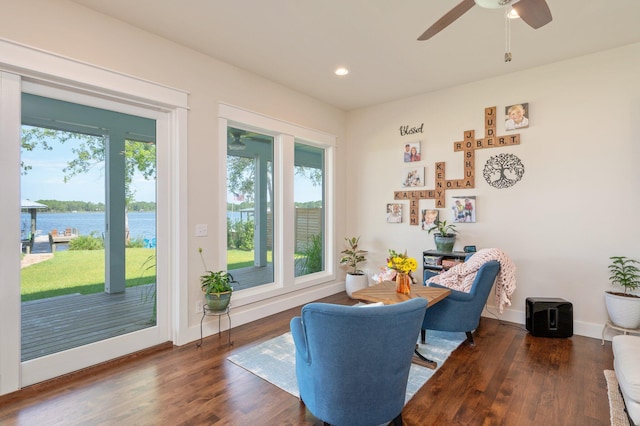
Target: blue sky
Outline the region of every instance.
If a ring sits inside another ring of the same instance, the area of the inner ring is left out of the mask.
[[[33,167],[26,175],[21,176],[21,198],[34,200],[43,199],[52,199],[66,201],[75,201],[104,202],[104,164],[99,164],[88,173],[74,176],[65,184],[63,169],[75,156],[71,151],[72,147],[78,146],[77,142],[70,140],[63,144],[55,144],[54,149],[50,151],[45,151],[38,147],[32,151],[22,151],[22,161]],[[155,182],[146,180],[139,175],[134,177],[133,185],[136,193],[135,197],[136,201],[155,201]]]
[[[72,177],[68,182],[64,184],[64,174],[63,169],[71,159],[76,158],[71,149],[79,144],[71,140],[61,144],[55,144],[53,151],[47,151],[37,148],[32,151],[22,151],[22,160],[33,168],[21,177],[21,198],[33,200],[52,199],[64,201],[87,201],[97,203],[104,202],[104,164],[100,164],[95,167],[90,172]],[[299,202],[316,201],[322,198],[320,187],[315,187],[306,179],[296,176],[295,195],[295,200]],[[155,201],[155,182],[145,180],[139,173],[134,179],[133,185],[136,193],[135,197],[136,201]],[[233,202],[233,197],[229,197],[228,202]]]

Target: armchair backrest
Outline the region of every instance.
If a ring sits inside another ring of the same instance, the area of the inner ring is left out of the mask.
[[[296,370],[301,399],[315,416],[330,424],[380,424],[394,419],[401,411],[403,407],[411,360],[426,309],[426,299],[417,298],[393,305],[365,307],[357,307],[319,303],[311,303],[303,307],[301,317],[292,318],[291,328],[296,348]]]
[[[460,307],[460,312],[454,315],[458,316],[458,320],[465,330],[459,331],[468,331],[477,328],[483,310],[500,269],[500,263],[494,260],[485,263],[479,268],[469,293],[471,297],[471,301]]]
[[[493,260],[484,264],[479,268],[471,288],[470,293],[475,295],[477,298],[482,300],[482,306],[486,302],[487,298],[500,269],[500,262]]]
[[[453,290],[450,295],[440,302],[429,308],[426,312],[422,327],[423,330],[435,330],[455,332],[471,332],[477,328],[483,309],[500,269],[500,263],[496,261],[488,261],[478,269],[469,293]]]

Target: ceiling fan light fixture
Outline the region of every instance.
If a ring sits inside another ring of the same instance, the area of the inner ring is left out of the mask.
[[[514,7],[509,6],[509,9],[507,13],[507,17],[510,19],[516,19],[520,18],[520,17],[515,9],[512,8]]]
[[[247,147],[246,146],[240,139],[241,138],[235,138],[232,142],[228,144],[228,149],[232,151],[239,151],[243,150]]]
[[[500,8],[505,6],[512,2],[513,1],[507,0],[474,0],[475,4],[483,8],[492,9]]]
[[[517,3],[522,0],[474,0],[475,4],[483,8],[491,9],[495,9],[507,6],[510,6]]]

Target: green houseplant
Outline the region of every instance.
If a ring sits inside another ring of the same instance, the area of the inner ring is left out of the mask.
[[[221,270],[215,272],[207,269],[202,254],[202,248],[199,248],[199,252],[206,271],[200,278],[201,288],[205,296],[208,308],[211,311],[225,311],[229,305],[233,289],[231,284],[235,282],[232,275],[226,271]]]
[[[321,271],[323,268],[323,244],[321,234],[311,235],[311,240],[302,251],[302,256],[299,260],[300,267],[296,267],[296,276],[309,274]]]
[[[349,238],[345,238],[348,247],[341,251],[342,256],[339,264],[348,266],[350,270],[347,273],[345,283],[346,291],[349,297],[352,297],[352,292],[368,287],[368,277],[359,267],[360,263],[366,262],[366,255],[367,251],[360,249],[358,245],[360,237],[353,237]]]
[[[438,221],[428,230],[429,235],[434,231],[434,239],[437,251],[443,253],[448,253],[452,252],[455,241],[457,231],[454,224],[448,224],[446,220],[444,221]]]
[[[640,288],[640,268],[638,268],[639,261],[622,256],[610,256],[611,263],[608,267],[610,274],[609,278],[612,285],[617,285],[623,288],[624,292],[608,291],[605,292],[605,302],[611,322],[616,326],[628,329],[636,329],[640,328],[640,297],[630,292]]]

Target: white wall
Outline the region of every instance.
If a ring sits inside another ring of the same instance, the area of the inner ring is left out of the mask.
[[[189,237],[188,248],[189,283],[178,283],[189,287],[189,320],[191,327],[189,339],[199,338],[200,314],[194,313],[195,301],[201,298],[198,279],[202,268],[197,249],[203,247],[209,266],[215,268],[216,251],[221,234],[214,228],[218,221],[218,204],[227,197],[218,193],[213,171],[220,160],[216,144],[218,132],[218,104],[222,102],[305,127],[336,135],[338,140],[337,150],[343,151],[346,114],[338,109],[257,76],[95,12],[67,0],[20,0],[0,0],[0,37],[5,39],[185,91],[189,92],[188,133],[188,204],[187,208]],[[288,295],[265,303],[234,310],[234,326],[300,303],[304,300],[333,293],[344,287],[342,274],[339,279],[305,295]],[[194,238],[195,224],[208,224],[208,238]],[[345,197],[343,187],[337,186],[336,208],[343,211]],[[339,179],[343,179],[344,162],[339,154],[336,167]],[[344,222],[339,216],[335,221],[338,235],[344,234]],[[207,331],[217,331],[217,321],[214,326]]]
[[[500,114],[506,105],[528,102],[530,109],[530,127],[520,131],[521,146],[476,150],[476,189],[447,191],[447,208],[440,210],[441,218],[451,219],[449,197],[455,195],[477,195],[477,224],[460,224],[456,250],[473,243],[479,248],[496,247],[505,251],[517,265],[517,286],[511,308],[503,314],[504,319],[524,323],[525,299],[529,297],[560,297],[573,302],[575,333],[599,337],[607,316],[603,301],[603,291],[610,289],[607,268],[609,256],[620,255],[640,258],[638,210],[640,206],[638,161],[640,157],[640,43],[629,46],[474,83],[351,112],[348,116],[348,157],[347,188],[348,234],[360,235],[362,247],[371,251],[366,268],[372,274],[384,263],[388,248],[407,251],[419,259],[423,250],[435,248],[432,235],[408,224],[409,216],[405,211],[404,224],[385,224],[385,205],[393,200],[394,191],[401,190],[400,175],[405,165],[400,155],[404,143],[415,140],[412,136],[400,137],[399,126],[424,124],[424,133],[418,137],[422,140],[422,163],[426,168],[426,189],[435,189],[434,164],[438,161],[446,162],[446,179],[462,178],[462,152],[453,152],[453,142],[462,140],[464,130],[475,130],[478,138],[484,134],[484,107],[496,106]],[[483,179],[482,170],[487,159],[499,153],[511,153],[519,157],[526,167],[523,179],[510,189],[494,189]],[[420,208],[435,208],[434,200],[420,200]],[[507,134],[503,122],[498,121],[498,135]]]

